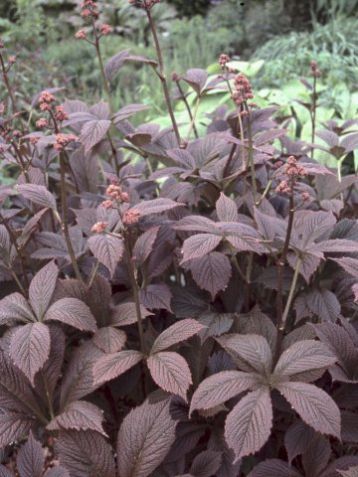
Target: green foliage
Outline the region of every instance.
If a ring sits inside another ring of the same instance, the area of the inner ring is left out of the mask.
[[[211,4],[211,0],[169,0],[169,3],[173,4],[177,9],[180,15],[189,16],[193,16],[198,14],[202,15],[206,13],[209,8]]]
[[[298,76],[307,74],[309,62],[313,59],[317,61],[328,85],[335,85],[343,81],[352,86],[356,83],[358,63],[357,49],[358,45],[358,20],[354,18],[342,18],[324,25],[317,24],[312,32],[293,32],[285,36],[279,36],[269,41],[255,52],[255,57],[267,61],[260,77],[260,85],[279,86],[283,79],[292,79]]]

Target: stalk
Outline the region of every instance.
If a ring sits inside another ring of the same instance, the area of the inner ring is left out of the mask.
[[[60,166],[60,192],[61,200],[62,220],[59,216],[62,230],[64,235],[72,266],[74,270],[77,279],[83,284],[83,279],[80,270],[78,266],[77,261],[71,240],[69,232],[68,221],[67,193],[65,174],[65,165],[64,156],[62,151],[59,156]]]
[[[188,102],[184,92],[180,84],[180,80],[178,79],[176,82],[178,90],[187,110],[188,114],[190,120],[193,125],[193,131],[196,138],[200,137],[199,136],[198,133],[190,106]]]
[[[312,104],[311,118],[312,126],[312,135],[311,140],[312,144],[314,144],[316,132],[316,122],[317,102],[317,79],[316,75],[314,75],[313,82]],[[314,148],[312,148],[311,155],[311,159],[314,159]]]
[[[139,291],[138,282],[137,284],[135,269],[133,261],[127,234],[125,234],[124,239],[125,248],[127,257],[129,276],[131,282],[132,288],[132,293],[136,311],[138,332],[139,334],[141,353],[145,354],[144,332],[143,327],[141,310],[140,306]]]
[[[285,241],[281,257],[279,260],[277,265],[278,269],[278,284],[276,304],[277,312],[277,327],[278,335],[276,347],[276,359],[279,356],[283,337],[285,332],[288,314],[297,282],[301,264],[301,260],[297,261],[294,277],[291,286],[289,297],[286,303],[285,310],[283,310],[283,272],[287,259],[290,241],[292,233],[295,209],[294,198],[293,181],[291,181],[290,207],[288,223]]]
[[[158,62],[159,71],[156,71],[161,82],[164,95],[169,115],[170,116],[174,132],[177,140],[178,145],[179,147],[181,143],[181,139],[177,123],[174,114],[171,102],[168,84],[164,69],[164,65],[162,52],[157,33],[156,27],[149,8],[146,11],[156,50]]]
[[[4,61],[2,54],[0,54],[0,62],[2,73],[3,79],[11,101],[13,113],[17,113],[17,107],[15,97],[12,90],[9,79]]]

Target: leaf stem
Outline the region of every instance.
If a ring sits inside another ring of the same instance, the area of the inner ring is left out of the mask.
[[[188,101],[182,88],[180,84],[180,80],[178,79],[176,82],[178,90],[187,110],[188,114],[190,120],[193,125],[193,131],[196,138],[198,138],[199,137],[197,129],[195,123],[195,121],[193,121],[193,115]]]

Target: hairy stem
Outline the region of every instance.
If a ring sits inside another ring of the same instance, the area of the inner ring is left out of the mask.
[[[246,104],[246,109],[248,113],[248,164],[250,168],[252,184],[254,199],[256,201],[257,190],[256,175],[254,160],[253,153],[253,141],[252,134],[251,117],[248,106]]]
[[[196,119],[200,103],[200,97],[198,94],[193,116],[188,130],[187,137],[187,142],[189,141],[190,137],[192,131],[195,126]]]
[[[163,57],[159,41],[155,24],[149,9],[146,10],[146,11],[156,50],[158,62],[159,71],[157,73],[161,82],[164,95],[169,115],[170,116],[174,132],[179,146],[181,143],[181,139],[177,123],[175,118],[174,113],[171,102],[168,84],[167,81],[164,69]]]

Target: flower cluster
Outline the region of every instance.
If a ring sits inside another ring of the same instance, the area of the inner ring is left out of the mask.
[[[36,127],[40,129],[44,129],[44,128],[48,127],[48,120],[45,118],[41,118],[36,121]]]
[[[133,209],[125,212],[123,215],[122,221],[124,225],[133,225],[137,223],[138,223],[140,216],[141,215],[139,211],[135,209]]]
[[[55,135],[56,140],[53,147],[58,151],[63,151],[67,145],[79,139],[73,134],[66,134],[60,133]]]
[[[120,186],[116,184],[111,184],[107,187],[106,191],[106,195],[110,198],[101,203],[101,206],[107,209],[113,208],[114,204],[114,202],[121,203],[128,203],[129,201],[129,196],[127,192],[123,192]]]
[[[56,106],[56,112],[55,116],[56,120],[60,122],[64,121],[68,119],[68,116],[63,107],[64,106],[58,105],[60,106]]]
[[[87,35],[85,30],[83,29],[81,29],[75,33],[75,38],[80,40],[84,40],[87,39]]]
[[[82,4],[81,5],[81,16],[85,19],[90,19],[94,20],[98,18],[99,16],[98,6],[96,2],[92,0],[84,0]]]
[[[300,176],[302,177],[306,175],[306,171],[304,167],[299,164],[298,164],[297,160],[294,156],[290,156],[287,160],[287,162],[285,166],[285,173],[290,177],[296,177]]]
[[[220,66],[224,69],[229,61],[230,61],[230,57],[226,54],[221,54],[218,61]]]
[[[244,74],[240,73],[235,77],[234,82],[235,91],[233,93],[233,98],[236,104],[239,106],[246,102],[248,100],[253,98],[253,94],[251,85],[249,80]]]
[[[101,36],[106,36],[113,32],[113,28],[110,25],[106,24],[102,24],[97,27]]]
[[[311,72],[313,77],[317,78],[321,77],[321,72],[316,61],[312,60],[310,64]]]
[[[148,10],[150,10],[155,4],[160,3],[160,0],[128,0],[129,4],[133,5],[134,6]]]
[[[98,222],[97,222],[92,226],[91,231],[92,233],[96,233],[98,234],[103,233],[106,229],[108,225],[108,222],[100,221]]]
[[[47,91],[43,91],[40,95],[39,100],[39,106],[42,112],[43,111],[50,111],[52,106],[51,106],[56,100],[55,96],[51,93]]]

